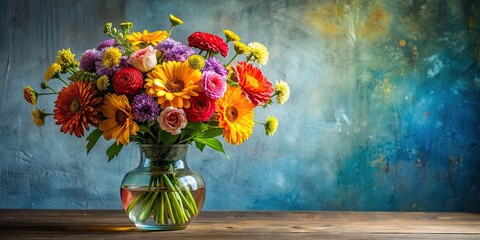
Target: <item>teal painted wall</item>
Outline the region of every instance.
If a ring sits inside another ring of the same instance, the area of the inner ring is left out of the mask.
[[[45,70],[54,60],[58,49],[69,48],[78,55],[107,38],[102,32],[103,23],[133,21],[135,31],[168,29],[168,14],[172,13],[183,19],[185,24],[175,29],[173,37],[184,42],[193,31],[205,31],[220,35],[225,28],[235,30],[246,42],[257,41],[264,43],[270,50],[270,63],[262,69],[271,81],[283,79],[289,82],[292,92],[289,102],[282,107],[272,107],[270,112],[279,118],[280,126],[275,136],[266,138],[261,127],[256,128],[252,137],[240,147],[225,146],[232,160],[225,160],[223,155],[209,150],[202,154],[192,146],[189,155],[189,165],[205,177],[208,186],[205,209],[264,210],[384,210],[407,211],[463,211],[480,212],[480,66],[480,2],[471,0],[453,1],[428,0],[422,1],[334,1],[294,0],[263,1],[231,0],[195,1],[191,0],[167,1],[98,1],[9,0],[0,2],[0,190],[0,208],[35,208],[120,209],[119,186],[123,175],[138,164],[138,149],[133,144],[124,150],[118,158],[108,163],[103,151],[110,143],[99,143],[88,156],[85,151],[85,140],[62,134],[51,120],[40,130],[31,122],[32,107],[22,99],[22,88],[26,85],[40,85]],[[41,98],[38,105],[52,107],[53,98]],[[258,119],[266,118],[266,111],[256,111]]]

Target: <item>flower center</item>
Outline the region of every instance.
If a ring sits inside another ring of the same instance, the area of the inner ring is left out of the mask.
[[[171,92],[181,92],[184,88],[184,82],[182,80],[174,78],[175,79],[169,79],[165,85],[167,89]]]
[[[115,119],[117,123],[121,126],[123,126],[125,123],[128,117],[128,116],[123,110],[119,109],[115,112]]]
[[[259,87],[258,86],[258,82],[257,79],[248,75],[247,74],[246,80],[249,85],[255,88]]]
[[[70,104],[69,108],[70,112],[75,113],[79,111],[80,109],[80,104],[79,100],[75,98],[75,100],[74,98]]]
[[[236,107],[234,106],[229,106],[226,110],[226,117],[230,122],[234,122],[238,117],[238,111]]]

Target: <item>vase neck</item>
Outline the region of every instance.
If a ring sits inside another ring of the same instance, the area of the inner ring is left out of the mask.
[[[175,169],[186,168],[186,157],[188,149],[189,144],[163,145],[139,145],[140,149],[141,159],[140,166],[145,167],[156,168],[160,170],[171,170]]]

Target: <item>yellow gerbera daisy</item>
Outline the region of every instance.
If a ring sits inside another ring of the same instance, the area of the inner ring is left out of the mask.
[[[169,36],[168,32],[164,31],[157,31],[149,33],[147,30],[143,30],[143,34],[142,32],[134,32],[130,35],[127,35],[126,38],[132,45],[134,50],[138,50],[141,46],[145,46],[150,44],[154,46],[155,46],[160,42],[167,38]]]
[[[102,107],[102,113],[107,119],[103,120],[98,126],[99,130],[103,131],[103,135],[106,140],[109,140],[113,138],[116,139],[117,146],[120,143],[126,145],[130,142],[130,135],[135,135],[139,129],[139,127],[135,121],[134,123],[133,117],[129,103],[128,98],[124,95],[118,95],[113,93],[105,95],[104,100],[104,104]]]
[[[162,109],[166,109],[169,105],[175,108],[190,108],[190,98],[198,96],[202,89],[200,83],[201,83],[202,73],[198,70],[191,68],[188,62],[183,62],[169,61],[155,67],[147,76],[145,86],[145,92],[150,95],[157,98],[158,105],[159,103]]]
[[[227,142],[233,145],[239,145],[249,138],[253,131],[254,121],[254,105],[246,99],[240,88],[236,87],[232,87],[228,85],[227,89],[223,97],[217,100],[216,105],[216,110],[217,114],[216,119],[219,122],[219,126],[223,129],[223,136]]]
[[[267,118],[264,127],[265,125],[265,131],[267,136],[273,136],[276,131],[278,127],[278,119],[275,117],[271,115],[270,114]]]
[[[55,62],[49,67],[47,69],[44,75],[44,80],[48,81],[49,80],[55,78],[62,70],[62,69],[61,65]]]

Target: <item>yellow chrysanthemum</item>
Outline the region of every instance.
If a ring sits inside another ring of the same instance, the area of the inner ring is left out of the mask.
[[[223,31],[227,41],[225,42],[234,41],[240,41],[241,39],[236,33],[230,30],[226,29],[223,30]]]
[[[219,123],[219,127],[223,128],[223,136],[227,142],[233,145],[239,145],[249,138],[253,131],[254,121],[254,105],[246,99],[246,96],[242,93],[241,88],[236,87],[232,87],[228,85],[225,93],[223,97],[217,100],[216,105],[216,110],[217,114],[216,119]]]
[[[44,112],[37,108],[36,108],[32,111],[32,115],[33,121],[34,122],[36,126],[40,127],[44,125],[45,121],[45,118],[46,114]]]
[[[168,32],[164,31],[157,31],[149,33],[146,29],[142,32],[134,32],[130,35],[127,35],[126,38],[132,45],[132,49],[134,50],[138,50],[141,46],[151,45],[155,46],[160,42],[167,38],[169,36]]]
[[[290,89],[288,83],[282,80],[278,81],[274,84],[274,89],[276,93],[277,97],[276,99],[278,104],[283,104],[289,99],[290,93]]]
[[[103,75],[99,77],[96,82],[96,86],[98,90],[103,91],[107,89],[110,85],[108,76],[104,75]]]
[[[73,65],[78,65],[78,62],[74,59],[75,55],[74,53],[73,55],[69,47],[68,49],[65,49],[59,50],[55,62],[60,65],[63,71],[65,71],[65,69]]]
[[[179,18],[171,14],[170,15],[170,21],[172,25],[173,26],[182,25],[184,22]]]
[[[242,42],[238,41],[235,41],[233,44],[235,52],[238,54],[249,54],[251,53],[250,49],[247,45]]]
[[[191,55],[187,60],[187,62],[190,64],[188,65],[194,69],[198,69],[199,70],[203,69],[205,65],[205,61],[203,57],[201,55],[195,54],[193,55]]]
[[[105,52],[102,59],[103,66],[108,67],[106,68],[111,68],[118,65],[120,62],[122,55],[122,54],[119,48],[113,47],[108,47],[105,51]]]
[[[166,109],[169,105],[175,108],[190,108],[190,98],[197,96],[203,91],[200,84],[201,83],[202,73],[198,70],[191,68],[188,62],[183,62],[169,61],[159,65],[155,66],[153,70],[147,74],[146,82],[144,86],[145,88],[145,92],[150,95],[157,98],[158,104],[160,104],[162,109]]]
[[[266,65],[269,59],[269,53],[266,47],[262,44],[258,42],[252,42],[247,45],[250,47],[250,48],[252,56],[258,61],[259,65]]]
[[[267,136],[273,136],[276,131],[278,127],[278,119],[273,116],[269,115],[266,120],[265,125],[265,131]]]
[[[128,99],[125,95],[117,95],[113,93],[105,95],[104,100],[104,104],[102,107],[102,113],[107,119],[103,120],[98,126],[99,130],[103,131],[103,135],[106,140],[109,140],[113,138],[116,139],[117,146],[120,143],[126,145],[129,143],[131,135],[135,135],[139,129],[139,127],[133,119],[133,113],[132,115]]]
[[[62,70],[62,69],[61,65],[55,62],[49,67],[47,69],[44,75],[44,80],[48,80],[47,81],[56,77]]]

